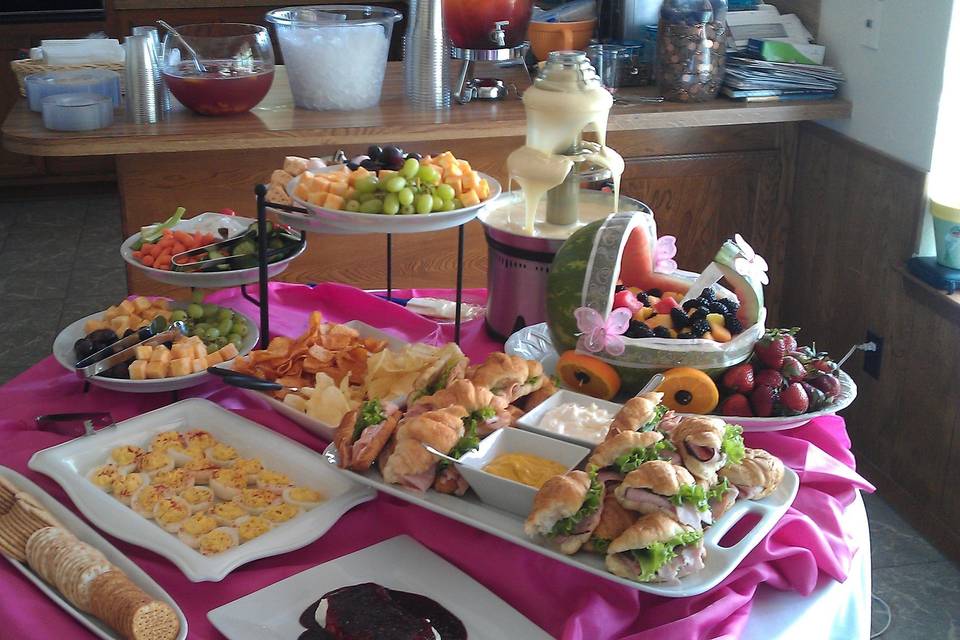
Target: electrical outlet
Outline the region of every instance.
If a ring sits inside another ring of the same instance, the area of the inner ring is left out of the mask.
[[[860,23],[861,27],[860,42],[862,46],[875,50],[880,50],[880,34],[882,11],[882,0],[860,0],[861,4]]]
[[[880,374],[883,350],[883,338],[868,330],[866,334],[865,342],[872,342],[876,344],[876,351],[864,351],[863,368],[866,373],[876,379],[879,379]]]

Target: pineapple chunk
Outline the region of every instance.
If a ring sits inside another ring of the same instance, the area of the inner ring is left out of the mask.
[[[122,315],[130,315],[136,312],[136,307],[131,300],[125,300],[120,303],[119,307],[122,312]]]
[[[214,352],[206,356],[207,362],[207,366],[214,366],[222,363],[222,358],[219,354],[219,352]]]
[[[159,379],[167,377],[167,373],[170,362],[152,361],[146,364],[145,374],[147,379]]]
[[[330,193],[326,195],[326,198],[322,206],[328,209],[335,210],[339,210],[343,209],[344,205],[344,201],[343,197],[334,193]]]
[[[138,358],[128,366],[129,376],[131,380],[143,380],[148,376],[146,375],[148,363],[146,360]]]
[[[151,358],[154,349],[155,348],[151,346],[141,345],[136,347],[135,352],[135,356],[136,360],[149,361]]]
[[[193,346],[182,342],[173,344],[171,351],[171,359],[174,360],[192,357],[194,352]]]
[[[475,190],[470,190],[465,192],[459,197],[464,207],[472,206],[476,205],[480,203],[480,199],[478,195]]]
[[[225,362],[239,355],[239,352],[236,346],[232,343],[227,344],[216,352],[222,357],[220,358]]]
[[[152,307],[151,301],[145,297],[140,296],[132,300],[137,312],[141,313]]]
[[[182,376],[187,375],[193,372],[192,365],[192,359],[188,357],[180,358],[171,360],[169,364],[169,375],[172,377]]]

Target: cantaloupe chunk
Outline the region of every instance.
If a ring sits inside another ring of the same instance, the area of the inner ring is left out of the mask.
[[[193,372],[196,373],[201,372],[206,370],[208,366],[208,361],[206,355],[201,356],[193,358],[191,361],[191,367]]]
[[[380,181],[386,180],[395,175],[397,172],[392,170],[384,169],[380,169],[377,174]]]
[[[457,163],[461,171],[465,173],[472,171],[472,167],[468,161],[460,159]]]
[[[159,379],[167,377],[169,368],[169,362],[155,361],[147,362],[146,369],[146,379]]]
[[[308,198],[308,202],[317,206],[324,206],[326,200],[329,194],[322,192],[311,192]]]
[[[168,363],[171,359],[171,353],[169,349],[163,345],[159,345],[154,347],[150,357],[150,362],[159,362]]]
[[[149,321],[155,318],[159,314],[161,310],[154,308],[150,308],[152,309],[145,310],[142,315],[143,318]]]
[[[212,353],[206,356],[207,362],[207,366],[214,366],[222,363],[222,358],[217,351]]]
[[[153,306],[151,302],[148,298],[141,296],[137,296],[133,301],[136,311],[141,313],[146,310],[151,308]]]
[[[129,376],[131,380],[142,380],[146,379],[146,372],[148,363],[145,359],[138,359],[131,363],[128,368]]]
[[[136,360],[150,361],[151,357],[154,347],[145,345],[141,345],[136,347],[135,352],[135,356]]]
[[[107,321],[91,319],[85,322],[84,327],[84,334],[87,335],[95,331],[102,329],[108,329],[111,327]]]
[[[361,166],[355,170],[349,175],[348,180],[349,185],[353,186],[358,179],[368,176],[370,173],[367,169]]]
[[[334,182],[330,184],[329,189],[329,193],[338,195],[342,198],[346,194],[349,189],[349,185],[345,182]]]
[[[464,173],[456,162],[445,167],[444,172],[445,177],[451,176],[456,177],[460,177],[464,175]]]
[[[486,179],[481,179],[477,190],[480,200],[484,201],[490,197],[491,190],[489,184]]]
[[[198,343],[191,345],[193,349],[193,358],[206,358],[207,354],[207,350],[205,344],[201,341]]]
[[[457,198],[463,193],[463,187],[461,178],[457,176],[448,176],[442,181],[446,184],[450,185],[454,190]]]
[[[131,317],[125,315],[123,316],[118,316],[110,321],[110,327],[118,336],[122,336],[130,327]]]
[[[462,178],[462,182],[464,191],[476,189],[479,185],[479,175],[473,171],[465,172]]]
[[[221,348],[217,352],[221,357],[224,362],[233,358],[239,355],[239,352],[236,346],[232,343],[228,343],[228,344]]]
[[[298,183],[294,191],[294,197],[300,200],[308,200],[309,194],[308,185],[301,180]]]
[[[184,342],[180,342],[172,345],[171,353],[171,357],[173,360],[193,357],[194,351],[193,345],[188,344]]]
[[[192,359],[188,357],[183,357],[185,358],[173,359],[169,364],[169,376],[182,376],[187,375],[193,372],[192,367]]]
[[[480,203],[480,199],[478,195],[475,190],[471,190],[464,192],[460,197],[461,202],[464,206],[464,207],[476,205]]]
[[[342,196],[338,195],[334,193],[326,194],[326,198],[323,204],[325,208],[333,210],[342,210],[345,202]]]
[[[129,315],[135,313],[137,309],[133,302],[128,299],[120,303],[119,307],[122,311],[122,314],[117,315]]]
[[[113,318],[124,314],[118,306],[113,305],[108,308],[103,314],[102,319],[106,321],[112,320]]]

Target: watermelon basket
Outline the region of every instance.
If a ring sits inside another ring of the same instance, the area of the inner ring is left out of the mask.
[[[766,312],[763,306],[762,284],[756,278],[739,273],[735,266],[743,251],[735,242],[725,242],[712,263],[704,271],[714,277],[706,280],[708,285],[723,276],[732,289],[713,283],[717,297],[737,299],[741,306],[738,316],[745,329],[726,343],[705,339],[645,338],[623,338],[625,351],[616,357],[604,351],[592,353],[577,348],[580,332],[573,312],[578,308],[587,307],[595,310],[605,319],[612,311],[615,288],[628,238],[638,227],[651,244],[656,241],[656,225],[650,213],[640,211],[619,213],[587,225],[571,235],[558,252],[552,264],[548,280],[547,307],[548,325],[553,345],[558,354],[573,349],[612,365],[621,378],[621,394],[635,394],[655,374],[676,367],[692,367],[713,375],[748,359],[756,342],[763,335]],[[673,282],[688,288],[700,279],[701,274],[679,270],[669,275]]]

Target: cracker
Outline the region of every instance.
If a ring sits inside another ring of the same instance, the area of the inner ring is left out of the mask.
[[[18,556],[25,555],[26,546],[29,536],[22,533],[11,526],[11,524],[2,517],[0,517],[0,538],[5,542],[5,547],[14,550]]]
[[[62,524],[48,511],[42,507],[30,503],[19,499],[12,510],[29,523],[35,525],[35,529],[50,526],[64,528]]]
[[[179,621],[173,609],[164,602],[153,600],[148,603],[137,608],[131,620],[129,637],[135,640],[174,640],[179,632],[180,626]]]
[[[26,562],[26,556],[24,550],[19,548],[0,537],[0,552],[18,561],[22,562]]]
[[[0,513],[4,513],[14,504],[16,495],[20,491],[17,487],[4,477],[0,477]]]

